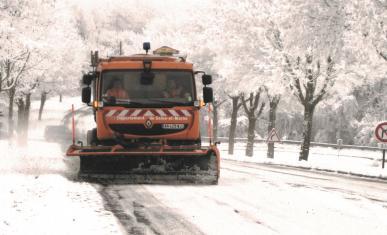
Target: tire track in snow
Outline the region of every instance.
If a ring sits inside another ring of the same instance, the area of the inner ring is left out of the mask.
[[[127,234],[141,235],[146,234],[153,234],[157,235],[168,234],[203,234],[200,230],[171,209],[165,206],[143,187],[139,185],[111,185],[104,183],[99,183],[99,191],[105,203],[105,209],[112,212],[119,221]]]
[[[387,200],[383,194],[379,194],[378,192],[384,191],[386,187],[384,181],[344,175],[300,169],[296,168],[271,165],[263,165],[255,163],[249,163],[230,161],[226,161],[227,167],[222,166],[222,170],[249,175],[259,178],[264,182],[267,182],[261,178],[263,172],[268,172],[279,175],[287,175],[299,178],[303,178],[303,182],[297,181],[295,182],[289,178],[286,184],[292,187],[310,189],[328,192],[335,192],[343,195],[343,197],[349,200],[359,201],[361,198],[369,200],[382,205],[387,205]],[[378,194],[373,194],[369,195],[368,191],[370,192],[374,191]]]

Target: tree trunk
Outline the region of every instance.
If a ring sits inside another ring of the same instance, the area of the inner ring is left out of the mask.
[[[234,152],[235,135],[237,123],[237,117],[239,106],[238,108],[238,103],[239,97],[232,97],[232,106],[231,121],[229,133],[228,153],[228,154],[232,155]]]
[[[24,123],[25,133],[24,131],[25,137],[26,139],[28,136],[29,120],[30,113],[31,99],[31,93],[29,93],[27,94],[26,95],[25,109],[24,114],[24,120],[23,118]]]
[[[9,103],[8,106],[8,135],[10,139],[13,136],[14,128],[13,112],[14,102],[16,87],[12,87],[8,92]]]
[[[61,103],[63,100],[63,95],[61,94],[59,94],[59,102]]]
[[[18,110],[17,117],[18,115],[17,124],[17,131],[19,136],[23,135],[24,126],[23,128],[24,121],[23,120],[25,115],[24,114],[25,108],[25,104],[23,99],[21,98],[20,97],[17,101]]]
[[[24,102],[23,98],[19,98],[17,102],[18,110],[18,119],[17,124],[18,140],[19,144],[23,145],[27,143],[28,132],[29,122],[30,109],[31,101],[31,93],[29,93],[25,95],[25,100]]]
[[[270,101],[269,117],[268,132],[269,134],[273,128],[275,128],[276,117],[277,107],[279,100],[279,99],[274,98],[274,99]],[[270,158],[274,158],[274,143],[268,143],[268,148],[267,157]]]
[[[255,129],[257,118],[256,118],[253,116],[248,118],[249,122],[248,127],[248,136],[246,150],[246,156],[252,157],[253,155],[253,151],[255,135]]]
[[[261,102],[260,109],[259,106],[259,102],[261,94],[261,88],[259,88],[258,92],[254,94],[254,92],[250,92],[250,97],[247,101],[242,94],[242,97],[241,95],[242,103],[243,107],[248,118],[248,132],[246,150],[246,156],[252,157],[253,155],[253,151],[255,135],[255,129],[256,123],[261,114],[265,106],[265,102]],[[249,107],[248,108],[247,103],[249,103]]]
[[[311,139],[312,128],[312,124],[314,109],[315,108],[307,104],[304,109],[304,114],[303,133],[303,142],[302,142],[300,154],[299,159],[300,161],[303,160],[307,161],[308,159],[309,152]]]
[[[39,113],[38,120],[40,121],[42,117],[43,110],[47,97],[47,92],[43,91],[41,94],[41,98],[40,103]]]
[[[267,144],[268,146],[267,158],[272,158],[273,160],[274,156],[274,143],[272,142],[270,142]]]

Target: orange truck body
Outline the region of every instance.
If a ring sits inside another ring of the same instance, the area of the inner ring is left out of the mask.
[[[200,110],[204,105],[204,101],[198,100],[193,66],[191,63],[186,62],[184,58],[174,56],[139,54],[137,55],[112,57],[105,59],[98,59],[94,63],[92,55],[92,64],[94,68],[93,82],[88,83],[93,89],[93,98],[89,104],[93,107],[96,124],[96,138],[100,144],[76,145],[74,139],[72,144],[67,151],[67,156],[81,156],[81,169],[93,166],[98,159],[113,159],[116,155],[120,162],[116,167],[120,168],[124,161],[131,165],[130,158],[140,167],[143,163],[137,164],[141,160],[148,162],[158,158],[162,161],[171,161],[173,165],[188,169],[186,163],[192,168],[198,162],[201,169],[207,170],[212,178],[211,183],[217,183],[219,175],[219,167],[220,157],[216,144],[210,142],[210,146],[202,146],[200,135]],[[104,105],[103,100],[103,75],[105,71],[145,71],[145,62],[151,62],[151,71],[182,71],[192,74],[192,98],[190,102],[173,105],[144,106]],[[132,141],[136,145],[126,145]],[[211,83],[203,82],[204,86]],[[105,161],[100,165],[106,165]]]

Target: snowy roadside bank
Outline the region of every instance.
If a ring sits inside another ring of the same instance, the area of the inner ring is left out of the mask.
[[[39,102],[32,102],[31,118],[28,141],[26,146],[18,146],[16,140],[0,140],[0,188],[0,234],[113,234],[124,234],[122,227],[114,214],[105,208],[104,201],[98,191],[97,186],[86,183],[72,181],[78,169],[77,159],[65,159],[64,154],[65,148],[69,143],[67,133],[45,133],[46,127],[63,125],[63,117],[70,110],[71,104],[76,102],[80,98],[65,98],[63,103],[59,103],[55,98],[47,101],[42,121],[37,121]]]
[[[245,145],[239,142],[235,147],[234,155],[229,155],[226,144],[220,144],[221,158],[236,161],[249,162],[275,165],[322,171],[349,175],[387,180],[387,169],[382,169],[381,162],[382,152],[361,150],[345,149],[339,151],[333,148],[319,147],[312,147],[308,161],[298,161],[299,151],[299,146],[284,144],[276,144],[274,160],[266,157],[267,148],[267,144],[255,144],[254,157],[246,157],[244,151]]]
[[[104,202],[97,189],[91,184],[71,181],[77,170],[75,162],[65,160],[60,144],[35,140],[29,141],[26,147],[17,147],[11,145],[3,139],[0,143],[0,149],[3,150],[0,159],[0,234],[123,234],[121,227],[114,214],[104,208]]]
[[[0,234],[121,234],[120,227],[114,216],[111,212],[105,210],[102,199],[93,186],[83,183],[75,183],[68,180],[63,176],[55,174],[36,175],[12,174],[2,174],[0,177],[0,185],[2,189],[0,195],[0,203],[1,207],[0,216]]]

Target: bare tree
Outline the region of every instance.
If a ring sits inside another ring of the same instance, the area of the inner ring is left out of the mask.
[[[7,92],[8,96],[8,136],[12,136],[14,128],[13,115],[13,106],[15,97],[16,89],[17,84],[21,76],[26,72],[27,68],[27,64],[29,61],[31,53],[28,50],[10,59],[3,59],[5,60],[0,59],[0,92],[5,91]]]
[[[334,84],[335,78],[334,62],[330,56],[327,57],[326,62],[326,71],[324,75],[321,74],[321,67],[319,59],[317,63],[313,63],[314,57],[310,54],[305,54],[305,63],[301,62],[301,58],[297,57],[295,63],[292,63],[288,56],[285,56],[285,70],[287,74],[284,78],[290,80],[290,88],[300,103],[303,105],[304,109],[303,137],[299,159],[300,160],[308,160],[311,138],[313,115],[317,104],[326,97],[328,89]],[[316,89],[318,85],[318,80],[320,83],[318,92]]]
[[[255,135],[255,128],[257,120],[262,113],[263,110],[265,106],[265,102],[261,102],[260,107],[259,106],[260,97],[262,92],[262,91],[261,87],[256,93],[252,92],[250,93],[249,98],[247,101],[244,96],[244,95],[241,96],[242,100],[242,104],[245,112],[248,118],[248,135],[246,149],[246,156],[253,156],[253,151]]]
[[[229,132],[228,155],[229,153],[230,155],[234,154],[235,134],[236,130],[238,113],[239,110],[242,105],[242,102],[240,101],[241,95],[231,96],[230,95],[228,96],[232,101],[232,105],[231,120]]]

